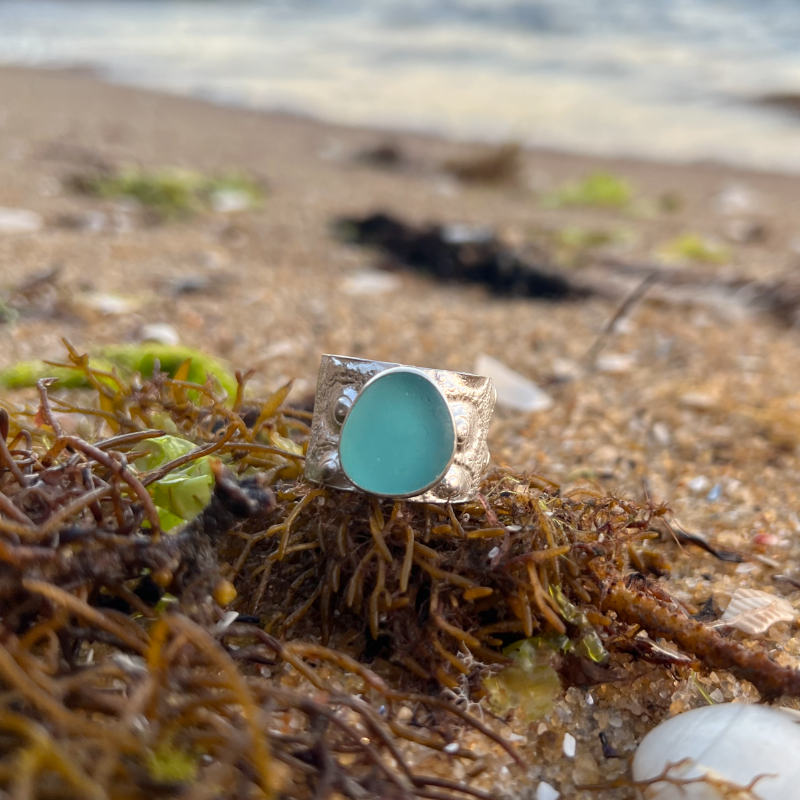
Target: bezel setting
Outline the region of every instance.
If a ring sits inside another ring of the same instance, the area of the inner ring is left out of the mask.
[[[349,491],[360,491],[380,497],[404,498],[413,501],[439,503],[455,503],[468,501],[477,494],[483,470],[489,460],[487,441],[488,428],[495,402],[495,391],[490,379],[476,375],[326,354],[321,359],[309,447],[306,455],[305,476],[310,481]],[[432,483],[412,495],[383,495],[367,492],[351,480],[342,466],[339,450],[342,430],[362,391],[380,377],[392,372],[402,372],[416,374],[430,381],[445,400],[453,423],[453,453],[446,467]],[[347,414],[341,414],[346,406]]]

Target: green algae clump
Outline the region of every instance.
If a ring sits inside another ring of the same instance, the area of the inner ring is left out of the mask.
[[[238,382],[222,362],[198,350],[178,345],[165,345],[149,342],[139,345],[114,345],[101,348],[89,358],[89,365],[93,371],[99,371],[96,378],[102,382],[113,384],[114,380],[101,374],[117,369],[124,377],[137,373],[145,377],[152,375],[157,361],[161,370],[173,378],[186,362],[190,362],[185,380],[202,385],[210,375],[230,397],[235,397]],[[58,379],[54,388],[91,388],[92,384],[86,373],[68,364],[54,364],[44,361],[28,361],[15,364],[0,372],[0,389],[18,389],[34,387],[41,378],[54,377]]]
[[[678,262],[690,262],[712,264],[721,264],[729,261],[730,253],[726,248],[715,244],[694,233],[685,233],[666,243],[661,249],[661,254],[667,261]]]
[[[503,652],[512,658],[513,663],[483,681],[490,704],[497,713],[505,714],[519,707],[526,722],[532,722],[545,716],[553,710],[555,702],[561,691],[559,676],[551,663],[554,649],[549,642],[545,643],[545,636],[517,641]],[[548,637],[563,640],[566,645],[566,637]],[[554,642],[556,649],[562,649],[559,642]]]
[[[545,206],[560,207],[578,206],[613,209],[623,209],[631,203],[634,193],[631,184],[625,179],[617,176],[609,172],[599,171],[591,174],[579,181],[566,184],[554,193],[545,199]]]
[[[194,781],[198,773],[197,758],[193,755],[177,748],[171,742],[160,745],[148,754],[147,765],[149,775],[156,783],[169,785],[187,783]]]
[[[224,211],[243,210],[258,207],[263,200],[264,190],[258,182],[240,173],[232,173],[217,177],[208,176],[196,171],[173,168],[165,168],[147,171],[139,167],[128,167],[115,171],[103,171],[72,178],[72,187],[81,193],[112,200],[130,199],[153,212],[162,219],[174,219],[185,218],[207,210]]]
[[[193,519],[201,513],[211,500],[214,481],[209,456],[196,459],[183,466],[173,470],[147,487],[157,509],[162,529],[168,531],[182,523]],[[132,451],[136,457],[133,463],[139,471],[154,470],[165,466],[171,462],[194,451],[196,447],[191,441],[175,436],[163,436],[141,442]]]

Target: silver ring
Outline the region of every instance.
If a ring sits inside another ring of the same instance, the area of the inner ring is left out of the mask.
[[[357,491],[380,497],[401,498],[423,502],[462,502],[472,499],[478,491],[483,471],[489,461],[487,434],[497,394],[489,377],[334,355],[323,355],[320,365],[310,439],[305,462],[305,477],[313,482],[348,491]]]

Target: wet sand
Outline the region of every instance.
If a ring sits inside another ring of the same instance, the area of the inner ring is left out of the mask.
[[[797,571],[800,561],[800,391],[800,332],[726,294],[660,290],[647,295],[605,340],[600,367],[568,380],[618,307],[626,287],[595,267],[573,268],[580,279],[609,282],[607,296],[563,304],[490,297],[482,288],[445,285],[401,272],[396,292],[370,296],[349,295],[347,278],[376,264],[375,253],[342,244],[330,235],[332,219],[383,210],[413,222],[464,222],[489,226],[522,252],[569,226],[615,232],[619,241],[605,255],[631,265],[651,264],[664,243],[687,231],[721,241],[731,254],[727,263],[678,266],[687,280],[700,276],[768,281],[800,270],[800,178],[709,164],[677,165],[528,151],[518,184],[498,187],[459,185],[436,168],[445,159],[481,152],[481,147],[428,137],[339,127],[284,115],[257,113],[105,84],[84,73],[2,68],[0,72],[0,207],[26,208],[44,215],[45,225],[38,233],[0,234],[0,286],[10,290],[33,274],[61,264],[63,293],[92,290],[128,296],[136,307],[122,313],[30,314],[0,328],[0,367],[31,357],[60,358],[64,335],[79,347],[135,340],[144,323],[169,322],[183,342],[223,357],[239,368],[257,368],[253,389],[262,393],[294,376],[297,399],[313,390],[320,353],[329,352],[470,371],[479,353],[493,355],[545,388],[555,400],[552,410],[532,415],[498,410],[489,441],[495,463],[545,475],[568,489],[586,485],[642,499],[645,491],[669,504],[684,527],[701,533],[717,546],[767,558],[736,567],[694,549],[667,549],[674,566],[668,585],[681,599],[700,605],[712,594],[722,606],[736,586],[751,586],[784,595],[800,610],[800,592],[773,577]],[[571,689],[556,715],[530,730],[529,759],[564,796],[598,796],[571,787],[620,773],[620,762],[604,760],[597,733],[604,730],[619,753],[631,753],[641,735],[666,713],[703,702],[698,692],[656,669],[659,683],[627,689],[612,686],[593,689],[591,706],[583,693]],[[114,165],[177,166],[213,173],[240,171],[264,180],[269,191],[262,209],[232,214],[205,214],[184,222],[147,226],[134,208],[76,195],[63,188],[69,177],[100,161]],[[541,195],[600,168],[628,178],[637,198],[631,211],[546,208]],[[414,168],[391,172],[353,163],[351,155],[388,139],[401,146]],[[763,641],[779,662],[800,666],[798,627],[783,623]],[[752,689],[720,673],[701,679],[723,699],[756,698]],[[730,242],[737,221],[763,225],[764,238],[750,243]],[[566,730],[576,735],[582,772],[557,756]],[[189,277],[208,282],[206,290],[173,297],[169,283]],[[678,211],[661,210],[666,192],[680,199]],[[87,225],[91,211],[103,211],[102,224]]]

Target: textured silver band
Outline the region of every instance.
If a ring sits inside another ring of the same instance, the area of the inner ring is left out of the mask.
[[[473,498],[478,491],[482,474],[489,460],[487,435],[496,395],[491,379],[466,373],[410,367],[428,376],[442,392],[453,414],[456,433],[456,451],[451,465],[442,479],[423,493],[406,499],[413,501],[438,503],[447,502],[463,502]],[[341,467],[339,459],[340,433],[349,411],[365,384],[382,372],[405,365],[334,355],[323,355],[320,365],[310,440],[306,456],[305,477],[310,481],[348,491],[362,491],[350,482]]]

